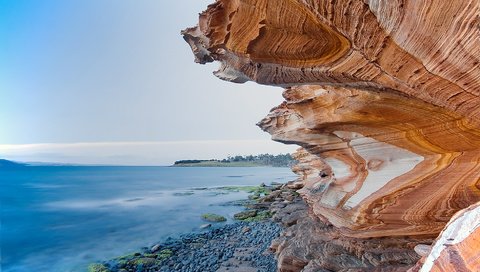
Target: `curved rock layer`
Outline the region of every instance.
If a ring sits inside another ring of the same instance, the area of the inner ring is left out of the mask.
[[[315,214],[326,219],[350,236],[367,237],[410,235],[437,235],[455,212],[479,200],[480,165],[479,161],[480,131],[473,128],[467,119],[455,113],[413,98],[407,98],[396,94],[361,90],[356,88],[304,86],[287,89],[284,94],[287,102],[275,109],[258,125],[273,135],[274,140],[289,143],[295,143],[303,147],[304,151],[297,153],[297,160],[308,166],[306,171],[299,171],[305,186],[300,192],[310,204]]]
[[[441,233],[429,251],[428,255],[424,258],[414,267],[408,271],[418,271],[422,272],[433,271],[478,271],[480,267],[480,253],[479,249],[480,243],[480,203],[477,203],[455,214]]]
[[[436,236],[454,213],[480,200],[480,2],[476,0],[441,1],[389,0],[277,0],[218,0],[201,14],[198,27],[183,30],[184,39],[190,44],[199,64],[218,60],[222,66],[214,73],[221,79],[239,83],[251,80],[259,83],[286,87],[284,103],[273,110],[259,125],[277,141],[302,146],[296,157],[300,162],[295,171],[301,174],[304,188],[300,191],[317,217],[330,222],[348,236],[363,238],[389,236]]]
[[[405,271],[416,264],[420,256],[412,249],[419,244],[432,244],[432,239],[418,239],[401,237],[387,237],[371,239],[353,238],[342,235],[337,228],[309,216],[305,202],[294,200],[285,207],[277,210],[272,219],[279,221],[284,227],[280,235],[271,245],[272,250],[276,252],[277,262],[277,272],[293,272],[297,271],[308,272],[346,271],[350,272],[357,271],[399,271]]]

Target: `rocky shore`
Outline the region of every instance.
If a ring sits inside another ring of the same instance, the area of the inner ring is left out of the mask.
[[[273,240],[279,237],[283,227],[293,224],[296,219],[281,212],[289,206],[299,201],[298,194],[285,185],[277,184],[267,186],[263,185],[256,187],[249,187],[227,188],[227,190],[247,190],[250,194],[249,199],[232,203],[226,203],[226,205],[241,205],[245,206],[245,211],[235,214],[236,222],[218,227],[213,223],[202,226],[206,231],[202,233],[190,233],[175,239],[171,238],[150,248],[144,248],[139,252],[123,256],[101,263],[89,265],[89,272],[117,272],[184,271],[229,271],[262,272],[277,271],[277,262],[274,256],[274,250],[271,246]]]
[[[156,271],[192,271],[276,271],[276,262],[268,248],[272,239],[278,236],[280,229],[279,225],[271,222],[238,222],[197,234],[191,234],[185,235],[178,239],[171,239],[148,250],[130,255],[117,258],[102,265],[105,271],[117,271],[121,272],[132,271],[141,271],[145,272]]]
[[[303,182],[295,181],[283,185],[248,187],[225,187],[227,191],[243,190],[250,192],[249,199],[228,203],[224,205],[243,205],[245,210],[234,215],[237,222],[225,225],[216,225],[215,221],[222,222],[223,220],[205,220],[210,223],[203,225],[205,232],[187,234],[175,239],[171,238],[150,248],[145,248],[141,251],[90,266],[89,272],[144,272],[163,271],[167,272],[180,271],[212,271],[267,272],[271,271],[290,272],[301,271],[310,272],[317,271],[406,271],[417,263],[422,256],[415,249],[420,245],[428,246],[433,243],[433,238],[387,237],[361,239],[344,236],[331,224],[316,217],[297,191],[303,187]],[[212,218],[221,215],[207,214]]]

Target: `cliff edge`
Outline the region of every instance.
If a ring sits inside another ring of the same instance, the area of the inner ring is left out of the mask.
[[[198,26],[183,31],[184,38],[190,45],[198,63],[218,61],[222,66],[214,74],[221,79],[237,83],[249,81],[284,87],[285,102],[273,109],[258,125],[272,135],[273,140],[301,146],[295,157],[300,163],[292,169],[299,174],[299,192],[309,206],[310,214],[323,223],[332,225],[339,234],[352,240],[395,238],[430,239],[448,231],[455,214],[478,209],[480,196],[480,2],[475,0],[441,1],[390,0],[336,0],[218,0],[200,14]],[[462,248],[479,248],[479,217],[456,216],[456,220],[469,220],[468,229],[462,228]],[[466,271],[476,271],[480,268],[474,251],[463,250],[464,254],[440,254],[447,249],[441,247],[435,258],[450,256],[450,263],[463,263]],[[447,271],[437,265],[449,262],[433,259],[432,254],[411,269]],[[412,250],[415,245],[404,241],[407,249]],[[302,264],[291,271],[303,269]],[[417,248],[418,257],[424,254]]]

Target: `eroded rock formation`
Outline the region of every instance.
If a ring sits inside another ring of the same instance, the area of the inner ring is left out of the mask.
[[[352,88],[311,85],[291,88],[284,93],[287,102],[275,109],[258,125],[272,134],[275,140],[302,145],[306,153],[315,156],[296,155],[299,161],[307,160],[312,169],[301,175],[305,185],[301,191],[317,215],[325,218],[350,236],[365,237],[438,234],[455,212],[479,200],[478,184],[480,176],[479,152],[476,145],[480,145],[478,130],[469,130],[466,119],[454,113],[413,98],[408,98],[392,93],[383,93]]]
[[[433,271],[479,271],[480,265],[480,253],[479,249],[480,243],[480,203],[477,203],[455,214],[441,233],[433,245],[429,249],[424,257],[420,260],[418,264],[409,271],[414,272],[418,271],[422,272]]]
[[[285,101],[257,125],[271,134],[274,140],[303,147],[296,155],[300,163],[293,170],[302,175],[298,182],[303,188],[299,191],[316,217],[335,226],[343,236],[361,238],[384,237],[436,237],[456,212],[480,201],[480,0],[441,1],[385,0],[218,0],[200,15],[199,25],[182,32],[199,63],[219,61],[222,67],[214,74],[222,79],[239,83],[249,81],[285,87]]]
[[[296,271],[311,272],[344,271],[404,271],[415,265],[419,257],[413,249],[419,244],[431,244],[431,239],[424,239],[388,237],[371,239],[347,237],[341,234],[338,229],[327,223],[319,220],[308,215],[308,208],[303,201],[295,200],[284,208],[278,210],[273,219],[279,221],[285,228],[279,237],[273,242],[271,247],[277,252],[278,272],[292,272]]]

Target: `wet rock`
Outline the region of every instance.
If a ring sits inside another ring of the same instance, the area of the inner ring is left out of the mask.
[[[159,244],[155,244],[157,245],[152,246],[150,250],[152,253],[153,253],[159,250],[160,249],[160,245]]]
[[[226,218],[223,216],[215,214],[209,213],[205,214],[203,214],[202,217],[205,220],[211,222],[222,222],[226,221]]]
[[[252,230],[251,229],[250,227],[245,227],[242,229],[242,233],[246,233]]]
[[[234,218],[238,220],[244,220],[251,217],[255,217],[257,214],[257,210],[246,210],[248,211],[243,211],[238,213],[234,215]]]
[[[88,267],[88,272],[110,272],[110,271],[104,264],[96,263],[94,264],[90,264]]]
[[[200,226],[200,229],[206,229],[211,227],[213,225],[209,224],[204,224]]]

